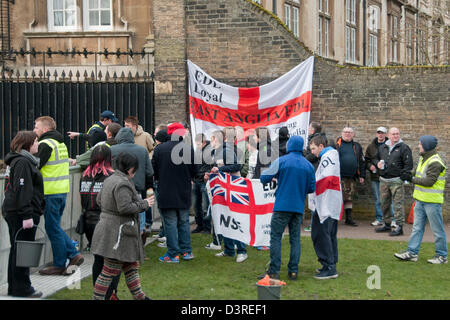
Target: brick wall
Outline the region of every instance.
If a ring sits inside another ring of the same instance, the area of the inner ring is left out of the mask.
[[[270,13],[246,0],[186,0],[184,9],[181,1],[172,1],[170,6],[161,1],[154,1],[155,29],[160,33],[155,36],[156,40],[155,72],[157,80],[171,82],[173,92],[159,95],[156,99],[157,121],[171,121],[174,115],[186,117],[186,105],[185,58],[190,59],[216,79],[234,86],[250,87],[264,84],[282,75],[311,55],[310,50],[306,48]],[[359,68],[338,66],[317,56],[315,63],[311,120],[321,122],[328,137],[334,140],[346,124],[352,126],[356,133],[355,140],[361,143],[364,149],[375,136],[375,131],[378,126],[390,127],[395,126],[399,128],[405,141],[411,147],[417,164],[418,149],[417,145],[420,135],[432,134],[438,137],[441,155],[450,164],[450,138],[448,133],[450,128],[449,97],[450,88],[448,79],[450,67],[437,68],[421,67]],[[355,207],[356,217],[374,218],[374,213],[369,181],[359,187]],[[408,212],[411,202],[411,187],[407,187],[406,208]],[[447,203],[444,207],[446,218],[450,221],[450,207]],[[450,196],[450,182],[447,182],[446,199]],[[174,23],[180,26],[171,31],[164,29],[171,27]],[[184,36],[185,53],[181,51]],[[170,51],[172,47],[177,48],[175,52]],[[166,16],[158,18],[158,13]]]

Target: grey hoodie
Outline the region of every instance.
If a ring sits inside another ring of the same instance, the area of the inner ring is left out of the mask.
[[[131,129],[125,127],[120,129],[115,138],[118,144],[111,146],[112,157],[113,159],[113,167],[116,168],[114,160],[120,153],[125,152],[133,154],[138,158],[139,163],[139,167],[133,179],[137,191],[140,195],[149,188],[153,188],[153,168],[150,161],[147,150],[143,147],[139,145],[134,144],[134,135]]]

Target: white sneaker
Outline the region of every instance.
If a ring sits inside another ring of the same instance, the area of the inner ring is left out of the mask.
[[[383,225],[383,222],[381,221],[376,220],[372,222],[371,225],[374,226],[379,226]]]
[[[418,260],[418,255],[413,254],[408,251],[406,251],[399,253],[395,253],[394,256],[399,259],[404,261],[408,261],[417,262]]]
[[[427,262],[433,264],[444,264],[448,263],[448,259],[442,256],[437,256],[437,255],[432,258],[433,259],[428,259]]]
[[[391,228],[394,229],[398,226],[397,225],[395,221],[392,221],[391,224]]]
[[[204,247],[207,249],[212,250],[221,250],[221,246],[219,245],[215,245],[213,242],[208,244]]]
[[[237,254],[237,257],[236,262],[239,263],[245,261],[248,257],[249,256],[245,253],[243,254]]]
[[[165,242],[161,242],[157,244],[157,246],[162,248],[166,248],[167,246],[166,242],[164,241]]]
[[[160,242],[165,242],[166,241],[166,237],[159,237],[157,240]]]

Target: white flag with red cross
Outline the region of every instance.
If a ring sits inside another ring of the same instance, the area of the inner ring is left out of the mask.
[[[341,220],[343,212],[343,199],[341,187],[340,168],[339,154],[335,149],[331,148],[320,157],[320,161],[316,173],[316,189],[314,194],[308,194],[309,205],[309,209],[313,211],[316,210],[319,217],[320,223],[322,223],[329,217],[336,220]]]
[[[278,129],[284,126],[288,127],[289,134],[302,136],[306,142],[310,115],[314,57],[310,57],[287,73],[267,84],[251,88],[234,87],[217,81],[198,66],[188,60],[189,78],[189,102],[191,129],[193,140],[198,133],[204,133],[208,139],[213,131],[229,126],[240,127],[245,131],[261,127],[268,127],[272,141],[276,138]]]
[[[217,174],[211,174],[207,184],[207,188],[210,199],[211,214],[215,232],[228,238],[237,240],[245,243],[251,246],[270,246],[270,225],[275,197],[276,184],[272,183],[264,185],[257,179],[248,179],[241,177],[230,175],[219,171]]]

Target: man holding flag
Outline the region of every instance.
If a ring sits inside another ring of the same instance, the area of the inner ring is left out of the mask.
[[[290,251],[290,259],[288,265],[288,276],[290,280],[297,280],[298,266],[301,254],[300,237],[300,227],[302,222],[304,211],[304,202],[307,194],[314,192],[316,183],[314,173],[314,168],[309,161],[304,158],[302,153],[304,144],[303,138],[299,136],[291,136],[287,143],[287,154],[275,160],[270,167],[270,168],[262,172],[260,179],[261,183],[266,184],[276,178],[278,187],[275,193],[275,203],[273,209],[273,214],[271,220],[270,243],[270,264],[267,274],[272,278],[279,279],[279,275],[281,266],[281,237],[287,225],[289,227]]]
[[[330,147],[326,147],[326,141],[323,136],[315,136],[309,143],[311,151],[316,157],[320,158],[320,162],[315,175],[316,181],[315,193],[311,195],[310,208],[313,212],[312,217],[311,236],[315,250],[322,267],[314,277],[317,279],[330,279],[337,278],[336,264],[338,260],[337,233],[337,226],[342,214],[343,208],[343,199],[341,190],[339,154],[336,150]]]

